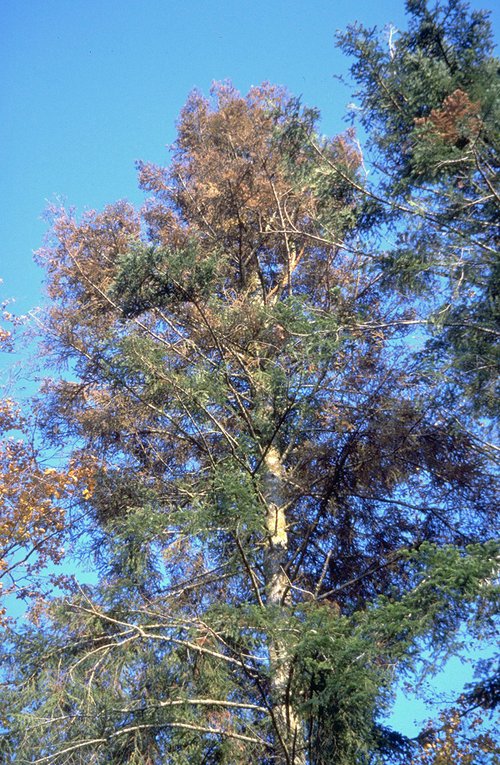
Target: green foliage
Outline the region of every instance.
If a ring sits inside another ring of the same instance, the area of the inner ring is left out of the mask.
[[[466,2],[452,0],[432,7],[426,2],[407,2],[409,30],[392,35],[390,45],[375,31],[356,25],[340,36],[339,45],[356,60],[351,70],[360,88],[361,122],[368,134],[378,171],[377,184],[373,191],[379,206],[378,218],[371,217],[373,223],[392,227],[395,246],[379,260],[389,289],[399,286],[406,294],[427,292],[425,310],[433,324],[433,334],[427,347],[430,363],[444,371],[450,381],[449,392],[457,401],[464,390],[474,413],[490,416],[497,412],[498,326],[498,224],[500,209],[498,196],[500,135],[500,80],[498,76],[500,62],[494,57],[491,29],[487,12],[471,11]]]
[[[397,33],[390,45],[380,39],[378,31],[355,25],[339,35],[339,44],[348,55],[356,58],[351,71],[361,88],[358,94],[361,100],[363,125],[368,129],[371,139],[384,151],[384,159],[391,163],[390,181],[401,189],[417,180],[410,169],[413,158],[411,137],[416,133],[423,136],[429,128],[429,124],[415,122],[429,117],[433,109],[441,108],[445,99],[459,88],[468,94],[472,102],[480,99],[484,114],[485,124],[495,130],[495,116],[491,109],[498,109],[498,84],[491,29],[486,12],[470,10],[468,4],[459,0],[450,0],[431,9],[426,1],[406,4],[409,17],[408,31]]]
[[[111,295],[119,301],[124,317],[129,318],[153,308],[167,307],[172,301],[184,302],[210,294],[216,270],[216,263],[221,257],[220,253],[201,257],[198,246],[195,241],[188,241],[185,246],[169,250],[143,245],[134,245],[119,261],[117,274]]]
[[[422,640],[429,647],[429,665],[437,660],[440,652],[452,651],[453,639],[460,625],[465,603],[477,601],[478,596],[495,611],[492,589],[497,599],[500,591],[492,585],[484,585],[490,577],[495,577],[498,554],[498,544],[470,545],[465,553],[453,547],[440,548],[425,543],[418,551],[409,552],[405,555],[409,564],[408,575],[414,583],[413,588],[401,597],[382,596],[368,611],[355,613],[351,618],[343,617],[329,604],[311,606],[305,611],[299,640],[295,648],[295,673],[296,693],[303,699],[302,710],[311,730],[311,763],[343,762],[370,762],[375,749],[382,745],[383,733],[373,727],[373,718],[379,716],[390,700],[390,690],[396,666],[405,666],[407,672],[421,656]]]

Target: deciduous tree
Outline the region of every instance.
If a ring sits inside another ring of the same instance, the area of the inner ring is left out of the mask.
[[[38,576],[46,571],[48,564],[60,562],[63,551],[63,540],[66,527],[64,498],[68,501],[75,493],[90,492],[92,469],[80,460],[72,463],[62,470],[49,466],[35,443],[36,428],[33,419],[23,414],[20,405],[8,396],[0,400],[0,592],[2,604],[7,596],[21,598],[27,602],[44,591]],[[13,350],[12,333],[4,327],[0,329],[0,352],[6,353]],[[6,608],[2,606],[0,616],[2,623]]]

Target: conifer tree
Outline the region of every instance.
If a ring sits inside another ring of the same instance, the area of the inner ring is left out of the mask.
[[[150,196],[139,214],[124,202],[78,219],[56,210],[51,237],[39,257],[46,267],[51,306],[46,325],[46,353],[69,371],[46,385],[39,401],[46,437],[70,450],[69,458],[90,454],[96,461],[91,490],[77,500],[87,519],[82,544],[91,541],[101,577],[95,587],[74,584],[37,614],[38,623],[11,637],[2,702],[5,710],[3,749],[5,762],[197,764],[319,765],[408,760],[413,743],[384,728],[380,721],[397,673],[431,651],[429,662],[450,650],[465,619],[473,632],[488,625],[498,547],[492,542],[494,503],[488,455],[443,407],[437,382],[422,372],[406,336],[414,321],[398,291],[388,294],[363,239],[365,199],[359,151],[350,132],[332,139],[319,138],[316,112],[303,108],[283,90],[263,86],[242,97],[228,85],[215,86],[211,102],[195,92],[182,112],[170,167],[140,164],[141,185]]]
[[[370,221],[393,229],[393,245],[381,260],[386,277],[420,298],[420,309],[433,326],[433,336],[427,344],[429,366],[441,368],[449,382],[448,394],[454,403],[469,404],[476,414],[491,416],[498,414],[499,284],[500,62],[494,53],[491,25],[486,11],[472,11],[464,0],[450,0],[432,5],[425,0],[407,0],[408,31],[400,33],[392,29],[389,38],[377,30],[355,25],[339,36],[339,46],[355,60],[350,70],[358,87],[360,123],[367,132],[375,174],[365,213]]]

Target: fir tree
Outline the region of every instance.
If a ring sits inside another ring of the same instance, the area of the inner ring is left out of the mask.
[[[456,405],[465,392],[466,400],[477,414],[492,416],[498,412],[499,268],[500,76],[500,62],[495,56],[490,23],[486,11],[472,11],[463,0],[448,0],[431,7],[425,0],[406,0],[410,26],[406,32],[392,34],[389,41],[377,30],[356,25],[340,36],[339,43],[344,51],[355,59],[351,72],[357,84],[362,127],[367,131],[377,178],[366,206],[366,217],[373,223],[394,227],[394,247],[385,253],[384,272],[389,283],[425,297],[426,312],[423,316],[433,325],[433,336],[427,345],[429,367],[439,366],[449,382],[448,393]]]
[[[484,629],[490,617],[497,547],[490,539],[494,520],[493,488],[486,454],[443,407],[435,380],[422,373],[406,337],[413,320],[398,292],[384,292],[370,252],[361,246],[365,200],[359,152],[350,132],[333,139],[318,138],[317,114],[270,86],[252,90],[245,99],[227,85],[215,87],[212,101],[193,93],[182,113],[171,166],[140,165],[141,186],[151,195],[140,214],[123,202],[78,220],[66,211],[56,212],[50,241],[39,256],[46,268],[52,305],[46,321],[46,350],[58,365],[70,361],[71,375],[47,383],[40,401],[47,438],[73,448],[70,459],[90,454],[97,460],[91,488],[80,497],[101,575],[97,587],[72,586],[37,615],[38,623],[12,636],[3,694],[5,762],[196,764],[342,765],[408,758],[413,744],[379,724],[397,673],[431,651],[429,662],[451,650],[461,624],[468,619],[471,631]]]

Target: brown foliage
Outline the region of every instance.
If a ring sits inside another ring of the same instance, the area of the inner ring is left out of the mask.
[[[44,467],[32,442],[29,424],[11,398],[0,401],[0,596],[15,595],[30,597],[38,595],[37,576],[50,563],[59,563],[64,553],[62,543],[66,528],[66,518],[63,501],[67,502],[75,493],[85,499],[91,497],[93,467],[88,460],[79,464],[72,462],[67,469],[59,470],[52,467]],[[0,620],[5,614],[5,609],[0,607]]]
[[[460,89],[456,89],[453,93],[445,98],[441,109],[432,109],[429,117],[416,119],[415,124],[427,129],[430,135],[438,138],[447,144],[463,148],[481,132],[482,122],[480,116],[480,103],[471,101],[467,93]]]
[[[437,730],[431,728],[418,738],[422,740],[422,751],[412,759],[411,765],[483,765],[483,763],[497,764],[498,749],[490,732],[483,728],[483,719],[477,714],[470,720],[463,717],[463,712],[457,708],[453,708],[440,715],[441,727]]]
[[[312,262],[314,238],[324,233],[318,223],[318,197],[307,184],[299,184],[293,180],[277,143],[277,133],[284,125],[292,101],[285,90],[267,85],[252,89],[245,99],[229,85],[219,84],[212,89],[213,103],[196,93],[192,94],[180,116],[173,163],[168,170],[141,163],[139,177],[142,188],[154,194],[154,200],[145,209],[145,218],[150,227],[149,234],[160,243],[178,243],[186,226],[208,251],[218,251],[228,257],[233,278],[226,286],[239,291],[261,289],[265,301],[277,299],[295,270],[298,281],[306,279],[309,269],[313,269],[317,280],[319,263],[316,256]],[[361,160],[349,134],[335,139],[325,146],[325,160],[316,162],[318,175],[334,175],[326,160],[332,160],[346,172],[355,174]],[[311,163],[310,147],[304,147],[293,156],[296,172]],[[345,197],[353,190],[343,184],[340,175],[336,180],[339,209],[349,202]],[[333,204],[335,189],[330,196]]]

